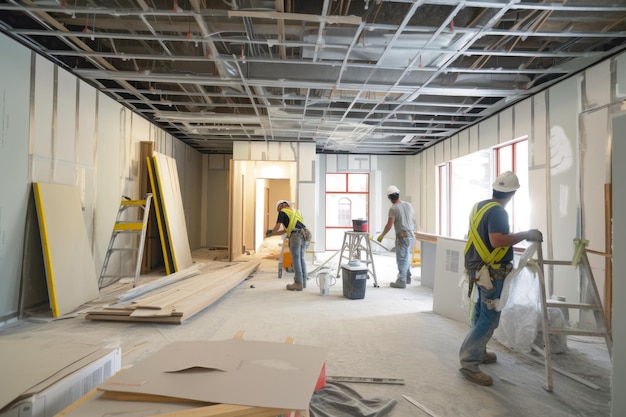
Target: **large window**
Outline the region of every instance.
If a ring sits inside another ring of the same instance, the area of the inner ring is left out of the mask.
[[[468,228],[469,215],[472,207],[477,202],[491,197],[492,190],[491,186],[495,178],[499,173],[510,170],[516,173],[519,178],[521,186],[512,201],[506,208],[510,216],[511,232],[515,232],[528,229],[530,208],[528,195],[528,144],[526,137],[501,146],[467,155],[438,166],[437,171],[438,184],[437,185],[438,205],[437,234],[465,240]]]
[[[343,241],[344,231],[352,231],[352,220],[357,219],[368,219],[369,183],[369,174],[365,173],[327,173],[325,177],[326,190],[325,193],[326,220],[325,231],[325,244],[326,250],[340,250]]]

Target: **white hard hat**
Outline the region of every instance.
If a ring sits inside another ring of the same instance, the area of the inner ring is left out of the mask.
[[[387,188],[386,193],[387,196],[394,194],[399,194],[400,192],[400,191],[395,185],[391,185]]]
[[[278,210],[279,205],[283,204],[284,203],[288,205],[289,207],[290,205],[289,201],[285,200],[278,200],[276,204],[276,209]]]
[[[497,191],[504,192],[511,192],[515,191],[520,188],[518,177],[511,171],[507,171],[500,174],[492,185],[492,188]]]

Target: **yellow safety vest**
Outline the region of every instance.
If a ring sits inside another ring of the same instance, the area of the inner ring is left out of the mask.
[[[468,240],[464,251],[465,255],[473,244],[483,262],[495,269],[501,268],[498,262],[503,259],[509,248],[510,247],[499,247],[490,252],[481,237],[478,231],[478,225],[488,210],[500,204],[496,202],[489,202],[479,209],[478,208],[478,202],[474,207],[472,212]]]
[[[283,208],[281,211],[288,215],[289,221],[289,223],[286,229],[286,233],[288,238],[290,236],[291,232],[295,227],[298,221],[300,221],[304,226],[304,221],[302,216],[300,212],[292,209],[290,208]]]

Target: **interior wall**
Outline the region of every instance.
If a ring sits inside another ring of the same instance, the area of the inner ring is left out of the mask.
[[[613,347],[613,369],[611,389],[612,407],[611,417],[620,417],[626,415],[626,398],[622,390],[626,383],[626,327],[626,320],[622,320],[626,315],[626,304],[621,296],[626,294],[626,281],[620,272],[626,270],[626,257],[616,255],[613,259],[613,269],[618,272],[613,283],[613,310],[612,314],[615,319],[612,323]],[[613,218],[613,251],[617,254],[626,253],[626,218],[620,210],[626,205],[626,166],[623,162],[623,155],[626,155],[626,112],[621,108],[618,113],[612,120],[613,150],[611,169],[613,192],[613,213],[619,214]],[[626,65],[626,60],[621,62]],[[626,97],[625,93],[622,97]]]
[[[27,308],[48,302],[47,286],[42,263],[41,245],[32,196],[32,181],[74,186],[78,189],[83,219],[98,276],[122,196],[139,199],[139,141],[153,141],[168,150],[164,153],[177,159],[186,214],[191,245],[199,247],[200,212],[197,201],[202,194],[201,181],[201,157],[197,152],[69,73],[0,33],[0,49],[4,52],[0,67],[2,92],[0,134],[0,190],[3,196],[0,203],[0,321],[16,319],[21,307]]]
[[[228,246],[228,223],[222,219],[229,219],[230,215],[229,210],[229,190],[230,162],[232,159],[232,155],[225,155],[211,154],[202,156],[202,179],[204,183],[202,194],[202,207],[201,214],[202,232],[201,246],[210,248],[215,247],[219,247],[224,248]]]
[[[0,111],[0,181],[0,252],[0,323],[10,318],[18,308],[18,300],[24,241],[25,224],[29,199],[32,195],[24,184],[28,184],[29,176],[29,133],[28,126],[30,103],[30,70],[31,54],[26,50],[4,36],[0,36],[0,48],[3,52],[5,59],[0,60],[0,90],[1,94]]]
[[[547,259],[570,259],[574,250],[573,238],[589,239],[589,249],[607,253],[605,245],[604,191],[608,170],[607,159],[611,152],[607,130],[611,98],[609,92],[613,91],[622,71],[614,63],[622,61],[618,57],[590,68],[496,115],[484,122],[470,128],[414,157],[415,161],[407,175],[414,176],[416,171],[420,171],[422,196],[419,202],[419,211],[425,233],[436,233],[436,165],[447,162],[446,155],[458,157],[497,144],[525,135],[529,137],[529,187],[532,209],[531,224],[545,232],[544,253]],[[580,296],[577,280],[564,276],[554,276],[554,293],[576,300]],[[601,257],[590,256],[599,289],[604,289],[606,267]]]

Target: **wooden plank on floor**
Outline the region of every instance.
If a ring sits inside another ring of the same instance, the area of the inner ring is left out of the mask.
[[[214,303],[225,295],[258,268],[261,262],[255,261],[236,263],[226,268],[198,275],[156,290],[136,299],[132,308],[115,308],[115,305],[92,310],[87,313],[86,318],[93,320],[104,320],[108,321],[169,323],[178,324]],[[145,299],[148,303],[144,304]]]

